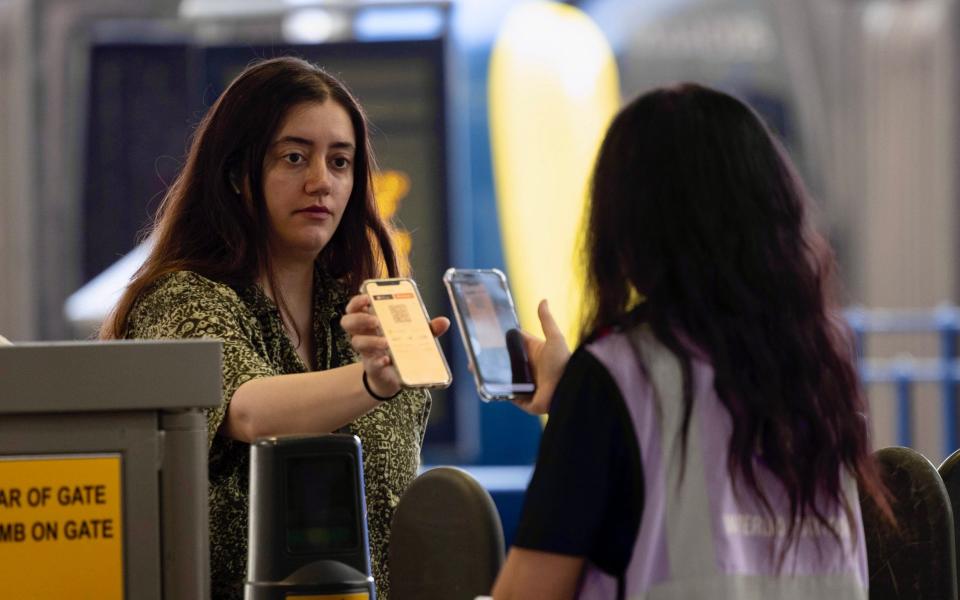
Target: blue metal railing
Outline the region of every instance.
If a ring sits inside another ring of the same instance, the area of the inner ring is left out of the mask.
[[[897,444],[904,446],[912,446],[912,416],[913,390],[916,383],[935,383],[940,386],[942,418],[942,439],[944,456],[949,456],[957,447],[957,385],[960,381],[960,361],[957,356],[957,344],[960,331],[960,308],[952,305],[942,305],[932,310],[901,310],[850,308],[845,311],[846,318],[854,333],[861,379],[866,384],[893,384],[896,396],[897,418]],[[939,358],[919,358],[900,356],[888,359],[867,359],[867,338],[873,334],[923,334],[936,333],[939,338]]]

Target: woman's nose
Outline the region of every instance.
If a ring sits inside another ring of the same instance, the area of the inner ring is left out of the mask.
[[[330,172],[326,164],[323,160],[318,160],[313,163],[308,170],[305,185],[305,192],[313,194],[318,193],[322,195],[329,193],[331,184]]]

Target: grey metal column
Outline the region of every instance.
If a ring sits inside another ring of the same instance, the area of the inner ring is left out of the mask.
[[[210,598],[209,571],[209,523],[207,465],[207,438],[206,419],[200,410],[161,413],[160,424],[162,431],[162,465],[160,477],[161,504],[164,508],[161,518],[163,585],[163,597],[167,600],[186,598],[205,600]]]

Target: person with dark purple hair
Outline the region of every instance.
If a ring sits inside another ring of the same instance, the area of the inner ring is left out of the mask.
[[[546,341],[525,336],[539,389],[518,403],[530,412],[550,414],[514,543],[494,590],[494,598],[867,599],[866,551],[858,494],[868,494],[893,524],[887,493],[871,460],[864,400],[854,366],[852,347],[833,300],[832,253],[810,222],[807,195],[786,154],[753,110],[729,95],[692,83],[649,91],[624,108],[609,127],[595,166],[585,240],[587,317],[583,325],[584,343],[571,355],[544,302],[539,308]]]

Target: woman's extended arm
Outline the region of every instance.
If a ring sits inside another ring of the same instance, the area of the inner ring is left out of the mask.
[[[364,388],[362,378],[366,369],[369,387],[378,395],[388,398],[400,390],[399,376],[388,358],[386,338],[378,334],[378,322],[376,317],[365,312],[370,299],[361,295],[353,298],[347,305],[346,315],[341,319],[341,325],[350,338],[351,344],[361,357],[362,362],[323,371],[255,378],[243,383],[235,392],[220,430],[221,435],[249,443],[260,437],[284,434],[317,433],[334,431],[380,405]],[[449,328],[449,319],[438,317],[430,321],[434,335],[441,335]]]
[[[507,559],[497,578],[492,594],[494,600],[518,600],[535,598],[539,600],[555,600],[570,599],[574,597],[585,560],[583,556],[571,556],[514,547],[509,550]]]
[[[249,443],[259,438],[273,435],[307,433],[321,433],[334,431],[381,404],[368,394],[362,384],[363,364],[357,363],[329,370],[251,379],[240,386],[234,394],[220,430],[221,435]]]

